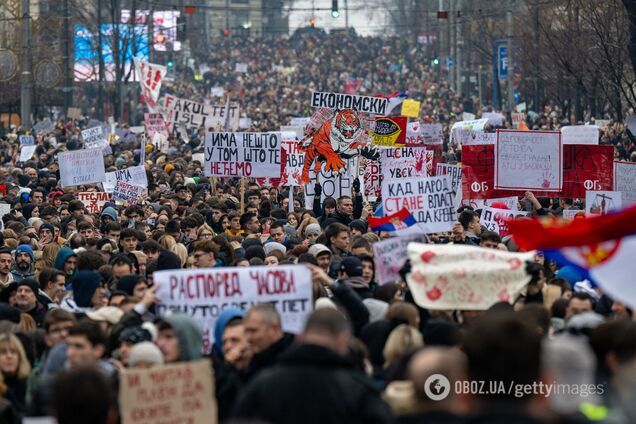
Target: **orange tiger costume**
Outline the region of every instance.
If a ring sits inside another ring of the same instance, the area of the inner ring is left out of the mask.
[[[346,167],[346,162],[343,160],[360,153],[360,149],[364,147],[364,143],[356,141],[364,130],[357,112],[350,110],[337,111],[334,117],[325,121],[314,136],[308,136],[309,140],[302,144],[301,149],[305,151],[305,156],[301,178],[302,183],[310,183],[309,173],[311,166],[315,162],[314,172],[318,174],[324,162],[323,170],[338,173]]]

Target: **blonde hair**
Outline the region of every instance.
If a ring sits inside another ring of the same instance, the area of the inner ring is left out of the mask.
[[[304,239],[306,238],[304,234],[304,231],[307,226],[314,223],[319,224],[318,220],[316,218],[309,216],[304,219],[298,226],[298,228],[296,232],[298,236]]]
[[[170,235],[165,234],[159,238],[158,242],[161,246],[167,250],[172,250],[172,249],[177,243],[174,237]]]
[[[61,249],[60,245],[56,243],[51,243],[47,245],[42,249],[42,257],[46,262],[46,267],[53,267],[56,257],[58,253]]]
[[[37,324],[34,318],[30,315],[26,313],[20,313],[20,321],[18,326],[20,331],[28,334],[37,331]]]
[[[383,354],[385,361],[385,367],[398,361],[408,353],[424,345],[422,336],[419,331],[407,324],[401,324],[394,329],[390,334],[383,349]]]
[[[0,336],[0,352],[2,352],[4,346],[8,345],[8,348],[16,351],[19,357],[18,368],[15,376],[19,379],[27,379],[31,371],[31,366],[26,355],[24,348],[22,344],[18,338],[14,334],[8,333],[2,333]]]
[[[208,225],[206,224],[204,224],[197,228],[197,239],[199,239],[201,235],[202,232],[207,230],[208,231],[214,236],[215,234],[214,230]]]
[[[188,257],[188,253],[187,249],[184,245],[180,243],[176,243],[170,250],[178,256],[180,260],[182,268],[184,266],[186,262]]]

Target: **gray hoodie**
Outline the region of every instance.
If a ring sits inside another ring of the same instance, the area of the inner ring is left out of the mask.
[[[179,313],[165,316],[161,319],[170,325],[175,331],[178,338],[180,353],[180,361],[185,362],[200,359],[202,355],[203,340],[201,327],[192,317]]]

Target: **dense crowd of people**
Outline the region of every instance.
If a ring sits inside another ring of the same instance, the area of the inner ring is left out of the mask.
[[[128,206],[108,201],[96,211],[77,198],[77,193],[101,190],[97,185],[61,187],[57,153],[83,148],[79,134],[87,120],[58,119],[52,132],[37,135],[37,148],[32,160],[18,163],[20,128],[7,129],[0,146],[0,203],[4,204],[0,242],[0,414],[5,422],[18,422],[24,416],[55,416],[59,423],[118,423],[118,373],[125,368],[146,368],[207,358],[212,361],[219,422],[502,423],[582,423],[596,421],[627,423],[635,421],[636,326],[632,309],[589,284],[574,268],[560,267],[538,254],[529,266],[529,284],[513,304],[497,303],[486,311],[426,310],[416,304],[404,278],[382,285],[376,283],[373,244],[392,235],[370,230],[367,220],[376,209],[363,199],[359,183],[354,182],[351,196],[320,200],[320,185],[313,205],[304,204],[302,192],[289,193],[289,188],[263,185],[252,179],[222,179],[203,176],[202,164],[191,157],[202,150],[203,127],[186,141],[173,134],[166,153],[149,145],[141,152],[141,135],[125,136],[111,145],[113,153],[104,157],[106,172],[144,164],[148,180],[147,195],[142,203]],[[360,80],[359,94],[389,93],[399,88],[422,102],[421,120],[445,123],[444,160],[458,159],[460,146],[449,145],[448,129],[466,110],[478,114],[487,107],[453,93],[436,70],[426,65],[423,49],[399,38],[364,38],[305,34],[289,38],[227,39],[228,47],[204,51],[198,60],[210,67],[201,84],[179,79],[164,90],[195,100],[210,99],[210,88],[220,85],[240,102],[242,114],[254,120],[251,130],[276,130],[293,116],[310,116],[309,95],[312,89],[341,92],[351,77]],[[157,315],[155,306],[161,302],[152,275],[157,271],[182,269],[267,266],[297,264],[311,269],[315,309],[297,336],[284,331],[278,311],[269,304],[258,304],[246,310],[227,308],[217,320],[211,352],[203,352],[203,335],[199,322],[186,314]],[[478,212],[462,206],[452,233],[429,235],[430,242],[448,242],[516,251],[514,240],[483,229]],[[622,122],[603,128],[600,143],[615,145],[618,160],[634,159],[634,138]],[[542,199],[528,193],[518,201],[534,215],[558,215],[580,204],[577,199]],[[530,129],[556,129],[572,121],[553,105],[527,115]],[[442,374],[452,387],[445,399],[432,400],[430,378]],[[235,63],[249,63],[249,73],[232,73]],[[92,117],[89,99],[78,99],[88,117]],[[549,395],[536,389],[539,383],[556,387]],[[460,387],[474,388],[462,394]]]

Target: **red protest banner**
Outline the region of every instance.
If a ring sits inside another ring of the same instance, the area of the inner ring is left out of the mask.
[[[563,150],[564,157],[563,162],[563,189],[559,192],[534,192],[535,196],[550,197],[584,198],[587,190],[612,190],[613,184],[613,146],[577,145],[564,145]],[[462,190],[464,199],[484,199],[523,195],[521,191],[494,189],[494,145],[472,145],[462,147]]]

